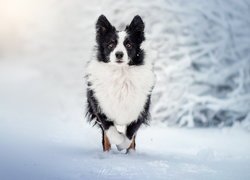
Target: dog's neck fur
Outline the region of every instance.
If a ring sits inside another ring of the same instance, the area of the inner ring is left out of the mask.
[[[94,95],[98,102],[102,111],[110,118],[109,120],[114,122],[114,124],[121,125],[127,125],[136,120],[139,116],[143,109],[148,96],[151,92],[154,82],[154,75],[152,71],[152,67],[150,63],[139,66],[122,66],[112,65],[102,62],[92,60],[88,65],[87,72],[88,76],[88,80],[91,84],[90,88],[94,91]]]

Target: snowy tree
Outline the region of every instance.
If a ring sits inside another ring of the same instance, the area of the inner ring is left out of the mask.
[[[249,122],[250,118],[250,23],[249,19],[250,15],[250,3],[246,1],[221,1],[217,0],[209,3],[202,3],[198,1],[187,2],[181,1],[167,5],[163,11],[165,11],[165,26],[161,28],[159,34],[164,34],[164,37],[158,36],[159,40],[153,45],[159,50],[159,54],[155,63],[158,82],[154,91],[155,95],[153,112],[154,120],[165,121],[169,124],[177,124],[181,126],[218,126],[231,125],[235,122],[242,122],[244,119]]]

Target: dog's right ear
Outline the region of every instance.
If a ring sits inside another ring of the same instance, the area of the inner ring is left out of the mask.
[[[111,28],[112,30],[112,26],[108,20],[104,15],[100,15],[97,21],[96,26],[96,33],[100,35],[104,34],[110,30]]]

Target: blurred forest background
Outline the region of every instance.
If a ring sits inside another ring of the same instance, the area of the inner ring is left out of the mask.
[[[8,1],[0,0],[0,62],[2,66],[2,75],[1,79],[2,87],[6,86],[6,91],[2,90],[3,94],[9,92],[5,81],[12,81],[18,83],[37,77],[45,77],[51,80],[49,87],[54,84],[54,93],[47,92],[45,86],[33,85],[50,96],[61,94],[59,105],[51,103],[53,107],[58,106],[65,110],[71,107],[64,102],[70,102],[77,105],[79,112],[84,110],[84,72],[85,64],[91,57],[92,48],[95,43],[94,24],[99,14],[104,14],[117,26],[121,28],[132,19],[134,15],[139,13],[146,22],[146,37],[152,48],[156,53],[154,61],[157,80],[156,86],[153,92],[152,124],[164,123],[170,126],[176,126],[201,127],[242,125],[250,130],[250,0],[244,0],[194,0],[190,1],[180,0],[163,0],[147,1],[141,0],[135,1],[131,0],[125,1],[91,1],[85,4],[81,0],[69,1],[64,0],[38,1],[25,0],[21,1],[15,0]],[[70,93],[77,94],[74,98],[64,98]],[[6,111],[8,105],[2,105]],[[30,68],[24,67],[25,62]],[[18,102],[14,101],[11,107]],[[13,99],[17,94],[13,93]]]

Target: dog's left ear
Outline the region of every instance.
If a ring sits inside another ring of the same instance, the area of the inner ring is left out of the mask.
[[[133,19],[129,26],[126,27],[126,30],[133,38],[132,37],[133,41],[134,41],[139,44],[143,42],[145,40],[144,31],[145,26],[143,21],[139,15],[136,15]]]
[[[143,34],[145,26],[143,21],[141,17],[138,15],[136,15],[133,19],[129,26],[127,28],[129,31],[134,32],[142,32]]]

